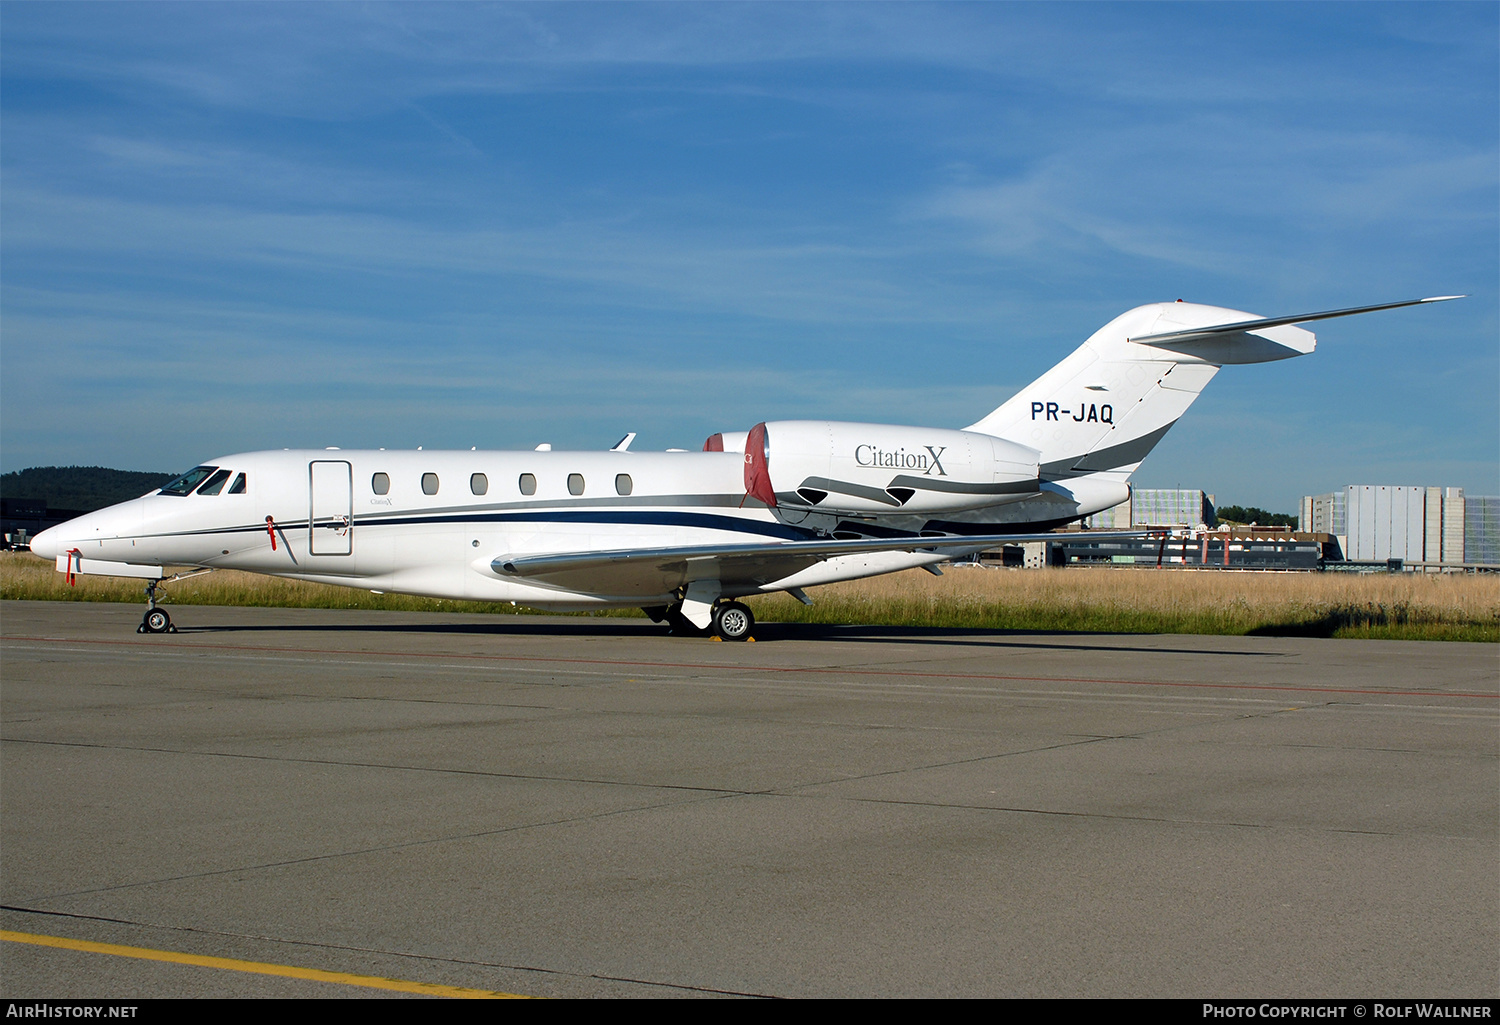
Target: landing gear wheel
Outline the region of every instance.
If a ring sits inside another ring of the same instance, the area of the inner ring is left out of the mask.
[[[712,628],[715,635],[725,641],[745,641],[749,638],[754,626],[754,617],[750,609],[745,604],[730,601],[717,605],[713,612]]]
[[[161,633],[174,632],[169,615],[164,609],[150,609],[145,615],[139,632],[150,633]]]

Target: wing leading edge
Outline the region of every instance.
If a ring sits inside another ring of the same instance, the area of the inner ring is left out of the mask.
[[[496,557],[491,564],[495,573],[566,591],[619,598],[655,599],[701,580],[717,580],[726,593],[732,590],[751,593],[829,559],[848,556],[900,553],[960,556],[1007,544],[1061,539],[1067,535],[1040,533],[966,536],[954,535],[884,539],[824,540],[772,543],[744,543],[507,556]],[[1090,540],[1138,538],[1157,533],[1148,531],[1088,533]]]

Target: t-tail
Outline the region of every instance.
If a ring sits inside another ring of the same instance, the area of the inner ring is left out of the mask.
[[[1127,480],[1223,365],[1267,362],[1311,353],[1315,346],[1315,334],[1294,324],[1462,297],[1444,296],[1286,317],[1262,318],[1241,311],[1180,301],[1141,306],[1119,316],[1099,330],[1066,359],[967,430],[1001,438],[1038,450],[1042,485],[1075,498],[1080,512],[1101,510],[1128,498]]]

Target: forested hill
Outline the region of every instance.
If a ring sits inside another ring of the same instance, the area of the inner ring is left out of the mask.
[[[49,508],[87,512],[141,496],[172,479],[176,474],[117,470],[103,467],[34,467],[0,475],[0,497],[7,499],[44,500]]]

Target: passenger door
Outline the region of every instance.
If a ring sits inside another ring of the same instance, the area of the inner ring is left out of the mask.
[[[317,460],[310,463],[310,493],[309,542],[311,555],[350,555],[352,551],[352,465],[347,461]]]

